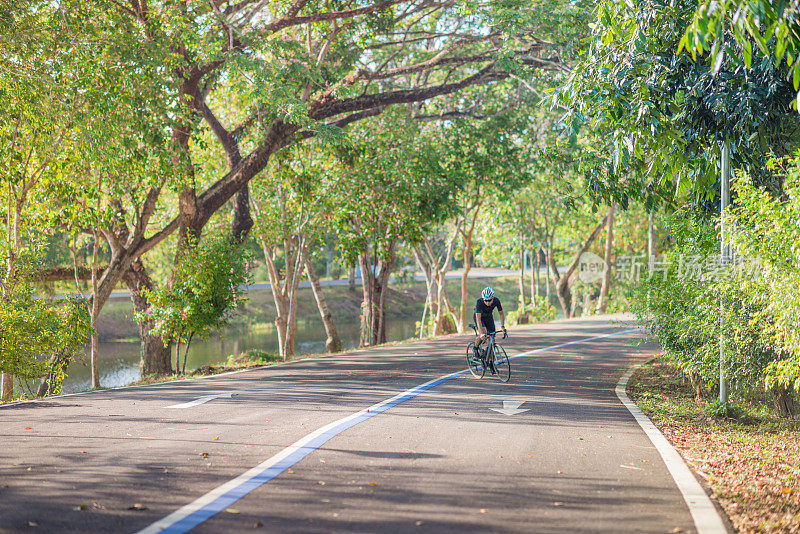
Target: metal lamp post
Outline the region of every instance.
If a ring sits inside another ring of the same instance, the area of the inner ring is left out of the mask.
[[[727,233],[731,230],[727,226],[725,211],[730,202],[730,189],[729,185],[730,177],[730,145],[727,138],[723,144],[722,150],[721,167],[721,204],[720,208],[721,218],[721,229],[720,233],[721,241],[721,266],[727,266],[730,261],[730,247],[727,243],[728,237]],[[726,406],[728,402],[728,384],[725,376],[724,363],[725,359],[724,348],[724,335],[723,331],[724,323],[724,303],[720,294],[720,343],[719,384],[719,402]]]

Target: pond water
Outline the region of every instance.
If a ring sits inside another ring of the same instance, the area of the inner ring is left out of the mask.
[[[257,349],[274,354],[278,353],[277,333],[275,328],[262,328],[245,332],[227,332],[222,336],[203,341],[193,341],[189,351],[186,370],[225,362],[230,355],[237,355],[250,349]],[[139,366],[139,342],[102,342],[99,347],[100,355],[101,387],[119,387],[140,379]],[[296,352],[300,354],[316,354],[325,352],[325,331],[320,321],[319,322],[298,323],[296,335]],[[87,356],[72,363],[68,370],[68,376],[63,383],[63,393],[70,393],[90,389],[91,374],[87,349]],[[399,341],[413,337],[417,318],[389,319],[387,325],[387,341]],[[336,325],[344,348],[348,349],[357,347],[359,339],[359,327],[358,323]]]

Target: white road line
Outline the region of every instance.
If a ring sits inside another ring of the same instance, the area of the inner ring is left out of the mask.
[[[214,489],[192,502],[160,520],[141,530],[137,534],[169,533],[174,534],[186,532],[221,511],[234,502],[275,477],[317,449],[326,442],[354,425],[381,413],[439,384],[469,373],[467,369],[431,380],[357,412],[328,424],[307,435],[265,461],[232,480]]]
[[[626,393],[626,386],[636,367],[634,367],[621,378],[616,387],[616,394],[620,400],[630,412],[656,448],[680,491],[688,507],[697,529],[698,534],[725,534],[729,532],[714,505],[702,487],[695,478],[681,456],[652,422],[628,397]]]
[[[172,405],[165,407],[171,409],[181,409],[193,407],[210,401],[219,398],[232,398],[232,393],[228,392],[229,393],[224,393],[208,395],[198,398],[192,401],[180,404]]]
[[[226,508],[255,489],[268,482],[316,450],[327,441],[355,425],[379,414],[440,384],[469,373],[468,368],[460,371],[441,376],[404,391],[390,398],[324,426],[309,434],[282,450],[272,457],[244,473],[214,489],[158,521],[141,530],[135,534],[180,534],[188,531]],[[563,347],[630,333],[639,330],[634,329],[600,335],[525,352],[509,359],[515,359]]]

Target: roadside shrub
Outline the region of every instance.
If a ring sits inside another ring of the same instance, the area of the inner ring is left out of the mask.
[[[228,363],[231,364],[244,360],[248,360],[253,362],[264,363],[283,361],[283,359],[280,355],[266,352],[266,351],[259,349],[250,349],[236,357],[233,355],[228,356]]]
[[[508,313],[508,321],[509,325],[514,325],[533,324],[551,321],[555,319],[558,311],[543,297],[537,297],[533,296],[532,302]]]
[[[176,341],[176,374],[181,372],[179,353],[181,342],[186,344],[183,359],[183,373],[185,369],[189,347],[194,336],[204,339],[227,325],[236,308],[248,300],[243,285],[249,283],[251,279],[247,269],[249,251],[227,235],[208,235],[178,263],[172,285],[148,292],[147,298],[151,305],[146,312],[137,315],[137,320],[150,319],[154,321],[153,332],[162,337],[165,344],[170,341]]]
[[[715,263],[718,249],[717,230],[708,220],[678,214],[669,220],[669,234],[675,246],[667,255],[667,268],[657,275],[653,273],[639,286],[633,306],[637,319],[661,344],[680,369],[698,385],[697,394],[704,387],[715,387],[718,382],[720,337],[723,341],[725,371],[734,388],[760,388],[771,393],[776,411],[783,416],[793,416],[800,408],[797,397],[800,392],[800,224],[800,156],[770,162],[768,168],[780,185],[778,194],[755,187],[747,176],[740,176],[734,185],[736,199],[729,211],[736,261],[732,267],[723,269]]]
[[[0,371],[12,373],[19,379],[33,379],[48,377],[49,393],[58,393],[65,375],[66,364],[82,351],[91,329],[88,313],[84,302],[77,299],[67,299],[54,303],[35,295],[33,279],[38,265],[35,257],[24,250],[18,250],[14,268],[10,272],[4,268],[4,274],[0,279]]]
[[[800,228],[797,222],[800,218],[800,156],[780,160],[770,160],[769,169],[782,179],[782,194],[777,196],[756,187],[744,176],[734,184],[738,197],[737,205],[731,210],[738,229],[734,237],[738,249],[742,254],[758,260],[763,284],[763,292],[760,296],[770,320],[761,333],[762,339],[776,348],[779,356],[766,367],[764,375],[764,388],[772,392],[778,411],[793,411],[796,401],[788,396],[800,393],[800,295]]]
[[[633,296],[632,307],[638,322],[652,336],[658,339],[667,354],[695,386],[697,397],[705,390],[719,387],[720,339],[723,338],[724,369],[732,389],[751,389],[759,385],[769,364],[779,357],[779,352],[762,335],[772,320],[763,297],[766,289],[762,280],[738,264],[725,268],[719,265],[716,230],[710,222],[678,214],[668,221],[669,233],[676,243],[656,272],[647,273]]]

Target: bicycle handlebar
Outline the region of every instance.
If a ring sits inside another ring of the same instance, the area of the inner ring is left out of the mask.
[[[506,339],[508,336],[507,330],[508,329],[504,328],[502,329],[503,333],[503,339]],[[475,324],[469,324],[468,326],[471,327],[475,332],[477,336],[477,325]],[[490,332],[492,333],[487,332],[487,335],[494,337],[497,333],[497,331],[493,332]]]

